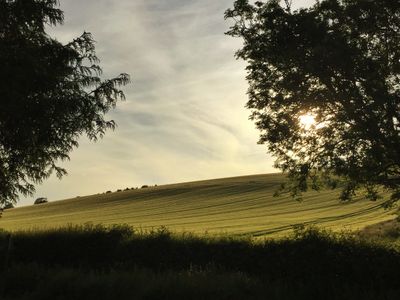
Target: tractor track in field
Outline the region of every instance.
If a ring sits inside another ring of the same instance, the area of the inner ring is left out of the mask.
[[[0,228],[10,230],[57,227],[70,224],[81,224],[89,222],[95,224],[119,224],[123,223],[142,228],[153,228],[164,225],[175,231],[189,230],[195,232],[216,232],[227,231],[233,235],[252,235],[256,237],[277,234],[292,229],[295,224],[313,225],[342,226],[349,224],[369,224],[368,220],[386,220],[390,217],[388,212],[382,209],[383,201],[375,205],[358,197],[356,201],[344,204],[339,201],[337,192],[329,190],[305,193],[303,202],[299,203],[288,196],[272,197],[283,177],[278,175],[257,175],[242,177],[221,179],[154,187],[74,198],[50,203],[38,206],[37,205],[13,209],[5,212],[0,220]]]

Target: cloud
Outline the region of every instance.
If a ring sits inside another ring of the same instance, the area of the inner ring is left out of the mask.
[[[108,132],[104,139],[94,144],[82,137],[79,148],[71,152],[71,161],[63,163],[70,174],[60,181],[53,177],[37,188],[36,196],[47,196],[52,200],[147,184],[159,184],[249,174],[272,172],[272,159],[267,155],[265,146],[257,145],[258,132],[248,118],[249,112],[243,107],[247,101],[244,62],[235,60],[234,53],[241,46],[240,41],[224,35],[229,26],[223,18],[224,11],[232,5],[232,1],[194,0],[117,0],[61,1],[61,8],[65,13],[65,25],[50,29],[50,34],[65,43],[85,31],[91,32],[97,42],[96,47],[106,77],[115,76],[122,72],[131,73],[133,83],[125,88],[127,100],[108,116],[117,122],[118,128],[113,132]],[[20,204],[31,204],[33,199],[25,199]]]

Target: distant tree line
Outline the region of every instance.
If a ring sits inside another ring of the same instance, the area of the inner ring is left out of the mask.
[[[139,188],[140,187],[132,187],[130,188],[128,187],[124,189],[117,189],[116,192],[119,192],[126,191],[139,189]],[[159,185],[155,184],[154,186],[148,185],[142,185],[140,188],[140,189],[142,189],[153,187],[157,187]],[[105,194],[108,194],[113,192],[110,190],[106,191]]]

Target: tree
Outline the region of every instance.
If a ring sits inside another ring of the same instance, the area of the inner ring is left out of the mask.
[[[317,189],[325,184],[334,187],[339,183],[342,187],[341,200],[350,200],[358,188],[366,188],[366,195],[373,200],[377,200],[381,186],[391,192],[393,202],[400,197],[400,2],[388,0],[320,0],[311,7],[293,11],[288,0],[282,6],[279,0],[250,3],[246,0],[236,0],[233,9],[226,10],[225,17],[234,22],[227,34],[234,37],[241,37],[244,42],[243,47],[236,53],[236,57],[247,61],[247,79],[249,83],[247,107],[252,111],[251,118],[261,132],[260,143],[266,144],[270,152],[277,158],[276,166],[288,174],[291,181],[287,187],[296,197],[309,188]],[[305,117],[314,121],[306,125],[302,121]]]
[[[58,162],[69,159],[68,155],[78,144],[78,138],[85,133],[91,141],[103,136],[106,130],[115,128],[114,121],[105,119],[105,114],[114,107],[119,99],[124,99],[124,94],[118,87],[126,84],[130,81],[128,74],[122,74],[115,78],[104,80],[100,78],[102,70],[95,52],[94,41],[90,33],[85,32],[69,43],[63,44],[48,35],[45,30],[47,26],[54,26],[63,22],[63,12],[58,8],[58,0],[0,0],[0,198],[2,202],[10,201],[15,203],[18,193],[26,195],[34,193],[34,184],[40,183],[54,171],[60,179],[67,171],[58,166]]]

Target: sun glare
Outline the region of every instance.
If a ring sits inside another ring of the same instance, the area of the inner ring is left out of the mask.
[[[305,114],[304,114],[300,116],[299,117],[299,121],[302,126],[306,129],[310,129],[312,125],[315,125],[315,116],[309,113]]]

